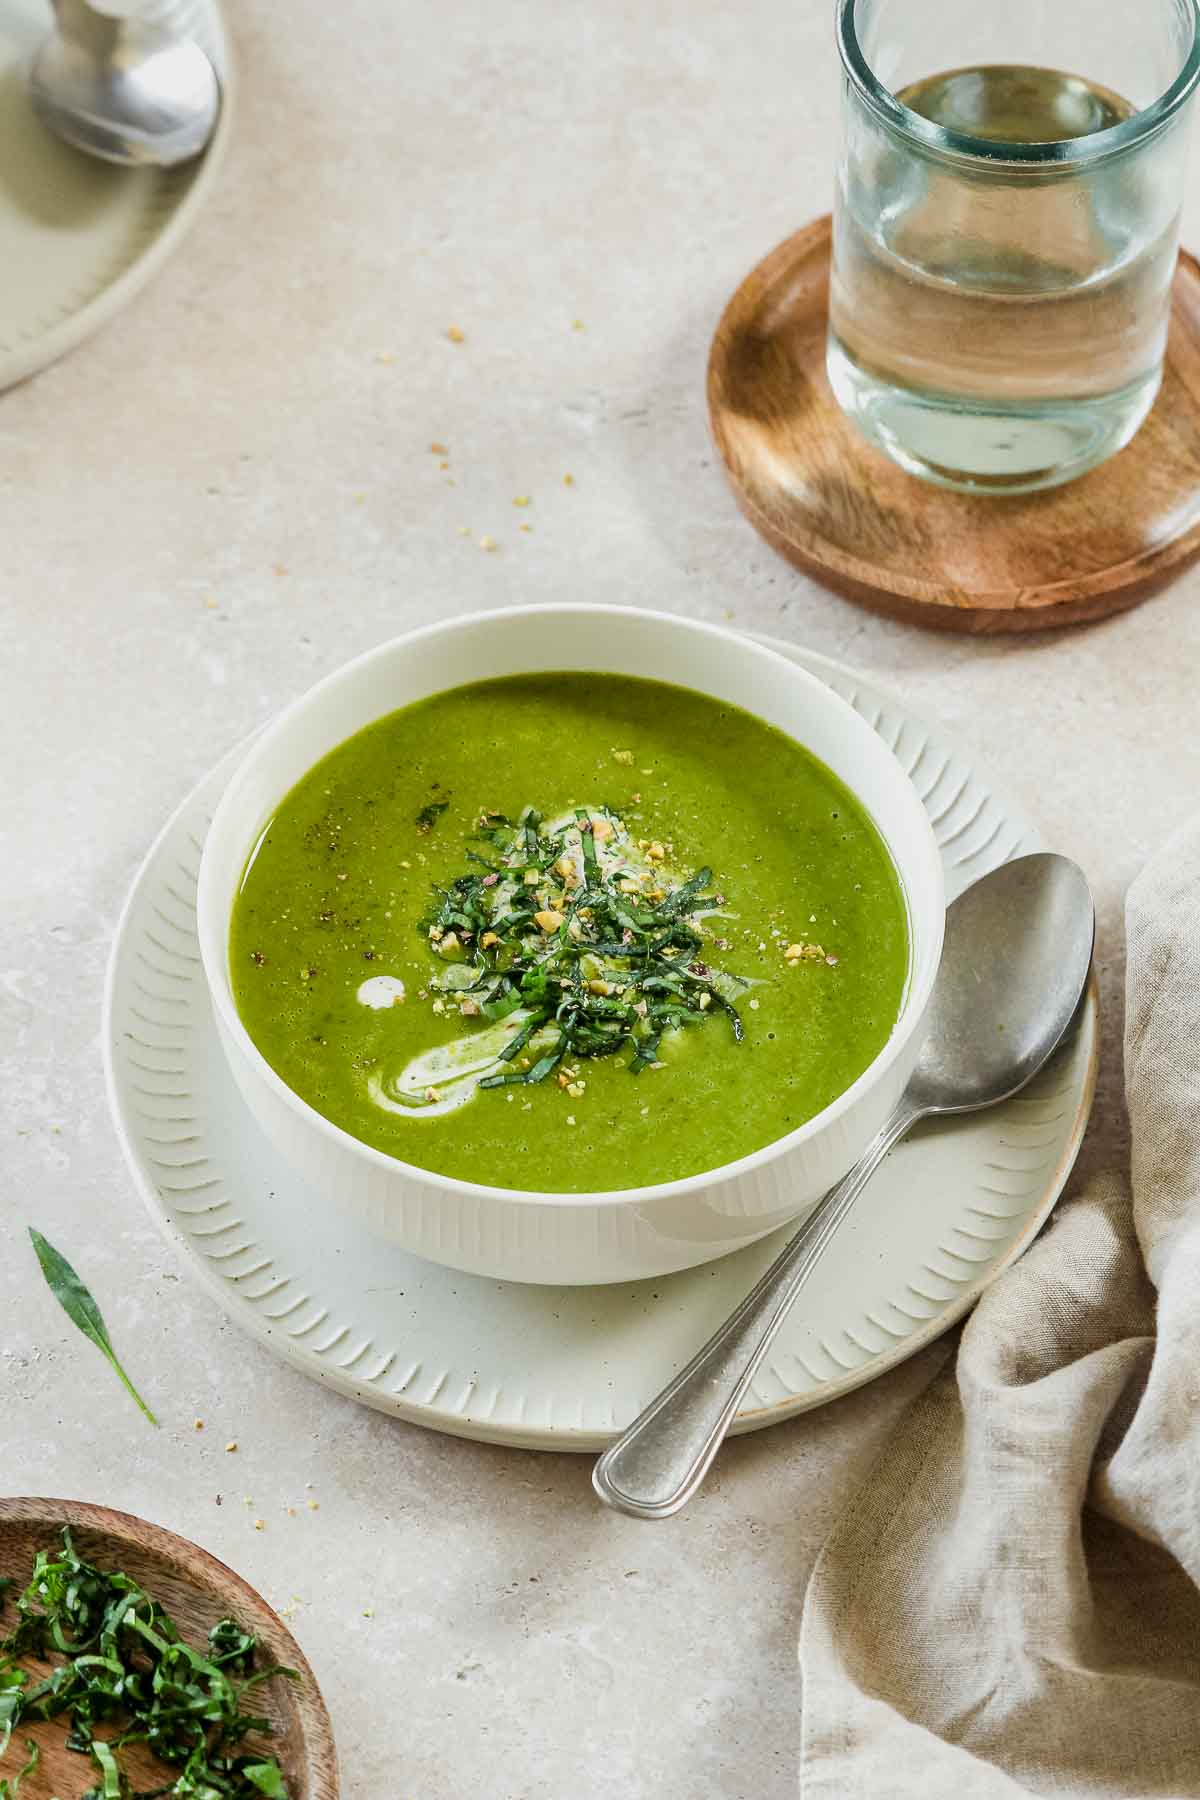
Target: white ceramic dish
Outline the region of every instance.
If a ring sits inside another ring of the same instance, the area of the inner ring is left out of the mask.
[[[290,1163],[373,1231],[435,1261],[502,1279],[559,1284],[637,1279],[685,1268],[739,1248],[808,1210],[850,1166],[892,1110],[913,1067],[941,949],[945,908],[942,869],[932,831],[912,785],[890,751],[839,696],[783,656],[725,630],[637,609],[556,606],[496,611],[419,631],[380,647],[330,677],[289,708],[256,739],[225,792],[205,845],[199,878],[198,931],[219,1031],[234,1076],[260,1127]],[[891,851],[908,902],[911,948],[908,990],[890,1040],[861,1077],[818,1116],[767,1147],[706,1174],[648,1187],[584,1194],[527,1192],[451,1179],[369,1147],[313,1110],[282,1081],[253,1045],[234,1004],[228,953],[230,916],[248,857],[284,795],[317,761],[359,729],[402,706],[472,680],[555,669],[601,670],[673,682],[740,706],[786,732],[827,764],[863,803]]]
[[[197,41],[214,62],[222,81],[222,111],[214,137],[201,158],[175,169],[120,169],[61,144],[34,115],[24,88],[24,69],[52,20],[46,0],[0,0],[0,313],[0,389],[30,376],[76,346],[107,322],[150,281],[182,239],[211,189],[230,138],[234,104],[232,72],[222,16],[214,0],[150,0],[145,16]]]
[[[779,1247],[782,1233],[704,1267],[649,1281],[590,1288],[523,1287],[459,1273],[407,1253],[332,1211],[267,1143],[234,1086],[219,1045],[199,957],[195,925],[196,876],[204,835],[243,748],[214,769],[164,827],[132,887],[114,938],[102,1037],[112,1110],[135,1183],[154,1219],[200,1285],[255,1342],[302,1374],[396,1418],[465,1437],[550,1450],[597,1451],[628,1423],[747,1292]],[[1095,1084],[1098,1014],[1093,992],[1073,1038],[1027,1093],[1000,1108],[924,1127],[890,1154],[775,1343],[733,1428],[752,1431],[834,1399],[893,1367],[943,1332],[1032,1241],[1067,1178],[1084,1132]],[[949,897],[1012,856],[1048,847],[1018,803],[998,789],[973,753],[852,672],[783,643],[775,645],[838,690],[900,756],[917,786],[939,842]]]

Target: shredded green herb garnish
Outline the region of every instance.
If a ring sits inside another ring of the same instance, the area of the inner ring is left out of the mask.
[[[26,1776],[34,1774],[40,1762],[40,1751],[34,1740],[26,1739],[27,1760],[12,1778],[6,1779],[0,1778],[0,1800],[16,1800]]]
[[[98,1305],[93,1296],[71,1265],[35,1228],[29,1227],[29,1234],[43,1274],[52,1293],[76,1327],[100,1349],[129,1393],[151,1424],[157,1425],[157,1420],[125,1372],[114,1351]]]
[[[657,1065],[664,1032],[701,1023],[710,1012],[725,1016],[738,1043],[745,1035],[733,998],[750,983],[706,961],[702,919],[724,907],[724,896],[710,891],[714,873],[706,867],[680,881],[667,873],[671,846],[632,840],[615,810],[582,808],[547,825],[532,807],[515,824],[495,813],[478,820],[478,838],[490,853],[467,852],[478,869],[434,890],[437,903],[422,924],[433,950],[453,968],[432,983],[442,1004],[449,994],[464,1016],[494,1023],[520,1011],[523,1017],[497,1057],[513,1068],[489,1073],[477,1083],[482,1090],[541,1083],[569,1059],[603,1057],[629,1049],[632,1074]]]
[[[297,1679],[291,1669],[253,1669],[257,1640],[230,1619],[221,1619],[210,1631],[205,1653],[185,1644],[167,1611],[129,1575],[101,1571],[77,1555],[68,1529],[64,1527],[62,1552],[38,1551],[29,1584],[16,1600],[17,1625],[0,1644],[0,1757],[16,1725],[68,1715],[67,1748],[89,1758],[99,1777],[80,1800],[158,1800],[289,1800],[278,1760],[242,1748],[248,1735],[272,1730],[267,1718],[242,1710],[245,1695],[260,1683],[278,1676]],[[144,1742],[173,1774],[163,1785],[134,1793],[119,1760],[122,1747]],[[37,1751],[30,1743],[30,1762],[9,1782],[0,1782],[0,1800],[14,1800],[22,1778],[36,1766]],[[48,1659],[62,1657],[45,1677],[32,1681],[21,1658]]]
[[[424,806],[416,817],[416,827],[419,833],[428,834],[444,813],[448,810],[449,801],[432,801]]]

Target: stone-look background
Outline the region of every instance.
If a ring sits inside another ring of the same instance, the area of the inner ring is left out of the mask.
[[[393,1423],[314,1387],[244,1339],[190,1282],[135,1198],[107,1119],[97,1044],[103,970],[118,906],[149,841],[186,790],[250,727],[345,658],[412,625],[483,607],[564,598],[641,603],[779,633],[860,665],[969,738],[1091,876],[1099,899],[1106,1061],[1086,1165],[1120,1157],[1121,898],[1131,876],[1200,796],[1196,700],[1199,574],[1111,625],[1033,642],[976,642],[901,629],[851,609],[777,561],[736,513],[707,440],[702,371],[715,317],[747,267],[829,199],[838,92],[830,14],[824,4],[478,4],[242,0],[231,9],[242,83],[236,144],[214,201],[165,275],[96,341],[0,402],[0,827],[0,1112],[3,1200],[0,1264],[0,1446],[5,1490],[91,1498],[143,1513],[199,1539],[286,1607],[323,1684],[339,1738],[347,1800],[779,1800],[793,1791],[798,1724],[795,1642],[803,1587],[822,1538],[940,1349],[835,1407],[729,1446],[705,1495],[677,1522],[655,1527],[619,1520],[592,1503],[588,1460],[478,1447]],[[153,1434],[43,1290],[23,1237],[28,1219],[77,1256],[102,1298],[112,1332],[164,1419]]]

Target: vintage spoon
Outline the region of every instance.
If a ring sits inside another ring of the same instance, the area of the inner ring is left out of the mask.
[[[86,0],[53,0],[56,24],[33,57],[28,89],[34,109],[47,128],[77,148],[115,164],[172,165],[199,155],[212,135],[220,108],[220,86],[212,63],[197,43],[134,17],[120,18],[96,11]]]
[[[894,1111],[853,1169],[825,1197],[727,1322],[600,1458],[592,1474],[595,1491],[606,1504],[631,1516],[656,1520],[677,1513],[699,1488],[753,1377],[795,1299],[883,1156],[919,1119],[990,1107],[1016,1094],[1044,1066],[1070,1026],[1087,982],[1094,941],[1094,908],[1086,880],[1075,864],[1060,855],[1035,854],[1004,864],[964,892],[948,909],[944,951],[930,1005],[927,1037],[912,1075]]]

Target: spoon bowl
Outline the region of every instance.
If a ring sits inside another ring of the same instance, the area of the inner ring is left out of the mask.
[[[927,1017],[927,1034],[905,1098],[925,1115],[966,1112],[997,1104],[1024,1088],[1042,1066],[1074,1016],[1091,964],[1095,918],[1087,882],[1076,864],[1061,856],[1042,852],[1009,862],[969,888],[948,908],[942,961]]]

